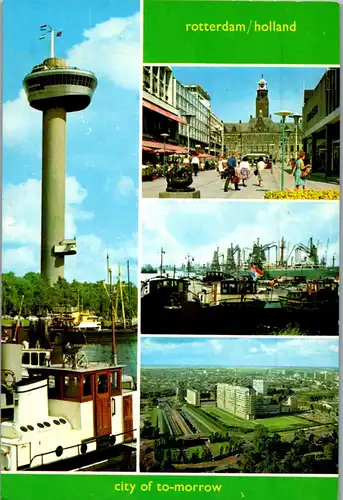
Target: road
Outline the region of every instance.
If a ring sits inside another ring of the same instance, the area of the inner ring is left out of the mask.
[[[265,192],[279,190],[281,186],[281,164],[276,164],[272,170],[264,170],[262,173],[263,183],[262,187],[258,186],[257,178],[252,173],[247,182],[247,187],[239,186],[241,191],[235,191],[233,185],[231,184],[228,192],[224,192],[224,181],[220,179],[217,171],[213,170],[200,172],[197,176],[193,177],[193,182],[192,187],[200,191],[201,198],[232,199],[246,199],[259,200],[264,199]],[[154,181],[142,183],[142,194],[143,198],[158,198],[160,192],[165,191],[166,187],[166,181],[162,177]],[[307,189],[338,189],[339,185],[330,183],[313,181],[309,180],[307,184]],[[285,171],[284,178],[284,185],[285,189],[294,189],[294,177]]]

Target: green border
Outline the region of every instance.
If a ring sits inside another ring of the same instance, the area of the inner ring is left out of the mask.
[[[197,475],[159,475],[131,474],[123,475],[111,474],[107,475],[95,474],[89,475],[84,473],[72,474],[47,474],[26,473],[22,474],[3,474],[1,480],[2,500],[100,500],[109,500],[125,498],[152,499],[178,499],[185,496],[198,500],[202,499],[253,500],[336,500],[338,488],[338,478],[324,476],[315,478],[303,476],[298,477],[256,476],[217,475],[213,476]],[[183,488],[187,490],[186,485],[192,489],[194,485],[199,485],[194,488],[198,490],[200,485],[205,485],[209,488],[220,488],[220,492],[178,491]],[[122,484],[136,485],[131,495],[129,487],[127,491],[119,491]],[[168,491],[157,491],[157,484],[163,485]]]
[[[339,2],[281,2],[200,0],[145,0],[143,14],[143,63],[176,64],[264,64],[339,65],[340,61],[339,43],[340,29]],[[259,26],[266,25],[276,29],[278,25],[295,26],[296,32],[255,31],[255,24]],[[228,20],[227,27],[233,26],[237,30],[233,32],[217,30],[217,26],[225,24]],[[209,30],[214,26],[214,31],[199,31],[201,23],[204,29],[206,22]],[[198,31],[191,31],[193,26],[198,26]]]

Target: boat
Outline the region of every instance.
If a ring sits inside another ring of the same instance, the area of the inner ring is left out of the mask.
[[[321,280],[309,281],[305,284],[300,284],[296,287],[291,287],[285,288],[283,292],[279,296],[279,300],[282,307],[288,310],[301,310],[314,311],[320,309],[323,311],[334,310],[338,309],[339,295],[339,286],[338,281],[327,279],[325,280]]]
[[[30,351],[30,362],[26,363],[27,377],[23,377],[23,359],[26,353],[21,344],[13,343],[2,343],[1,435],[0,462],[2,472],[32,471],[39,470],[59,470],[62,462],[69,464],[68,470],[75,470],[79,461],[89,457],[96,462],[96,456],[104,451],[114,457],[119,451],[119,447],[135,448],[138,425],[137,417],[138,399],[132,378],[123,376],[123,366],[118,364],[90,363],[82,356],[77,357],[78,350],[66,351],[61,355],[52,352],[50,361],[39,357],[36,365],[34,351]]]

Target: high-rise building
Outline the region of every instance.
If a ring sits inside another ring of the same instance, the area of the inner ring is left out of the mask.
[[[200,391],[190,388],[188,390],[187,388],[186,400],[188,403],[194,406],[200,406]]]
[[[261,394],[266,395],[268,391],[268,385],[267,381],[260,379],[254,379],[253,382],[253,388],[255,389],[256,393],[257,394]]]
[[[256,391],[252,388],[237,386],[226,384],[217,384],[217,407],[226,410],[234,415],[246,420],[253,420],[255,417],[255,411]]]

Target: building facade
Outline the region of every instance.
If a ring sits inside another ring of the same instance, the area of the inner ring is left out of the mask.
[[[188,150],[188,133],[189,135],[189,150],[192,152],[203,152],[208,151],[210,144],[210,96],[202,87],[194,85],[184,85],[178,81],[176,83],[176,105],[181,116],[185,118],[186,124],[179,124],[179,139],[181,144]]]
[[[226,384],[217,384],[217,407],[223,409],[244,420],[253,420],[255,417],[255,409],[256,393],[254,389],[246,387]]]
[[[255,116],[251,115],[249,121],[245,122],[240,121],[237,123],[224,123],[224,149],[226,154],[231,154],[234,150],[240,157],[251,154],[258,154],[265,155],[274,160],[274,162],[280,162],[282,158],[282,125],[281,121],[273,121],[272,117],[269,113],[269,92],[267,83],[263,76],[257,85],[255,105]],[[298,152],[302,149],[302,124],[295,125],[292,118],[288,120],[285,125],[285,158],[288,160],[296,157]]]
[[[199,407],[200,405],[200,391],[193,389],[187,389],[186,400],[191,405]]]
[[[339,176],[340,156],[340,68],[333,68],[325,72],[315,89],[305,90],[304,94],[303,117],[303,131],[304,149],[311,163],[313,172],[322,172],[329,176]]]
[[[154,153],[163,156],[166,151],[167,154],[178,153],[184,152],[179,146],[179,123],[185,123],[178,111],[176,104],[176,80],[173,76],[171,68],[166,66],[143,66],[143,96],[142,104],[143,162],[144,164],[144,156],[149,156],[148,153]]]
[[[254,379],[253,382],[253,387],[255,390],[257,395],[258,394],[266,395],[268,391],[268,385],[267,381],[260,379]]]

